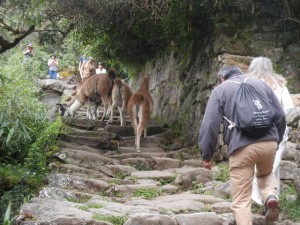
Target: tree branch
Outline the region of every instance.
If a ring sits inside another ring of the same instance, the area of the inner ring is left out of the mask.
[[[1,54],[10,49],[16,46],[17,44],[31,33],[34,31],[35,27],[35,25],[32,25],[28,30],[23,32],[21,35],[21,36],[15,38],[13,42],[10,42],[2,37],[1,35],[0,37],[0,54]]]

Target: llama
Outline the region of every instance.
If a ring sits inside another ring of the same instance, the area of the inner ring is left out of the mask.
[[[128,112],[131,122],[131,123],[134,128],[135,136],[135,145],[137,152],[140,152],[140,141],[143,130],[144,130],[144,137],[147,137],[147,126],[151,113],[152,115],[153,109],[153,100],[149,92],[149,79],[146,75],[145,77],[144,75],[142,83],[140,87],[131,97],[128,103]]]
[[[66,116],[68,115],[68,111],[67,108],[69,107],[75,102],[77,93],[81,87],[82,81],[66,100],[62,103],[58,103],[55,105],[58,105],[61,113],[59,114],[62,116]],[[87,115],[88,119],[96,119],[97,113],[96,114],[98,106],[101,102],[99,102],[99,99],[97,103],[96,103],[92,101],[89,100],[84,103],[87,107]]]
[[[114,84],[112,92],[112,104],[110,108],[110,118],[109,122],[113,123],[114,108],[117,107],[119,111],[120,114],[120,118],[121,126],[124,126],[125,124],[126,114],[128,102],[130,98],[132,95],[132,91],[128,84],[124,81],[118,78],[117,77],[114,81]]]
[[[114,78],[116,78],[116,71],[111,69],[108,73],[100,76],[95,74],[88,77],[83,80],[76,90],[76,95],[71,98],[71,102],[68,114],[73,117],[80,107],[84,104],[89,104],[94,103],[97,105],[93,109],[91,113],[94,119],[96,114],[97,106],[102,102],[104,106],[104,112],[101,121],[103,121],[107,112],[108,107],[110,103],[111,96]]]

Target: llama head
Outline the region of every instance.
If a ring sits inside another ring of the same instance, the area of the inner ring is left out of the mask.
[[[146,74],[143,78],[140,88],[140,89],[149,90],[149,79],[147,75]]]
[[[113,81],[116,77],[117,79],[117,70],[115,68],[111,68],[108,72],[108,75]]]
[[[56,106],[57,104],[60,116],[64,117],[68,116],[68,108],[65,104],[57,103]]]

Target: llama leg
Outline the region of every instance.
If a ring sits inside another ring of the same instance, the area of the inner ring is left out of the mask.
[[[103,115],[101,119],[101,121],[104,121],[104,119],[106,115],[108,106],[106,105],[104,105],[104,110]]]
[[[143,128],[140,123],[137,127],[137,129],[136,133],[137,131],[136,136],[136,146],[137,152],[140,152],[140,143],[143,130]]]
[[[94,102],[92,106],[91,104],[90,114],[91,112],[91,118],[95,120],[96,120],[97,115],[97,111],[98,105],[95,103]]]
[[[112,107],[109,108],[110,113],[110,117],[109,122],[112,123],[113,123],[114,109],[115,105],[114,104],[110,106]]]
[[[123,125],[120,126],[125,126],[126,124],[126,115],[127,111],[126,110],[122,110],[122,111]]]
[[[113,109],[114,108],[110,106],[112,105],[108,105],[108,110],[107,108],[106,116],[110,116]]]
[[[120,110],[119,108],[121,121],[121,126],[125,126],[126,122],[126,107],[127,109],[125,101],[123,100],[122,104],[122,108]]]
[[[145,125],[144,130],[144,137],[147,137],[147,125]]]
[[[134,148],[137,148],[137,128],[138,127],[134,126],[134,130],[135,138]]]
[[[70,100],[65,102],[64,104],[68,107],[70,106],[75,102],[76,98],[75,97],[71,97],[71,99]]]
[[[90,119],[92,118],[91,109],[91,103],[89,102],[87,102],[86,107],[87,105],[86,116],[89,120]]]
[[[125,122],[124,124],[124,112],[122,108],[120,107],[118,107],[119,112],[120,116],[119,114],[120,121],[120,125],[123,126],[124,126]]]
[[[81,103],[77,100],[75,100],[75,102],[71,105],[69,113],[71,117],[74,117],[75,114],[78,110],[83,104]]]

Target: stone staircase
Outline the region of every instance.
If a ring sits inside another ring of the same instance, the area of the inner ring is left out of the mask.
[[[54,155],[55,159],[50,165],[52,171],[47,178],[47,185],[41,189],[38,195],[22,206],[20,215],[15,219],[14,224],[31,225],[114,225],[215,225],[234,225],[234,218],[230,210],[230,187],[229,183],[214,180],[221,172],[216,165],[211,171],[203,169],[197,148],[186,148],[175,140],[172,130],[154,121],[150,121],[147,138],[142,138],[140,154],[134,150],[134,132],[128,121],[126,127],[119,127],[117,123],[110,125],[98,120],[86,120],[83,109],[74,119],[69,118],[64,121],[69,130],[59,138],[60,150]],[[253,224],[258,225],[265,224],[264,217],[259,214],[253,214]],[[277,224],[297,224],[286,221]]]

